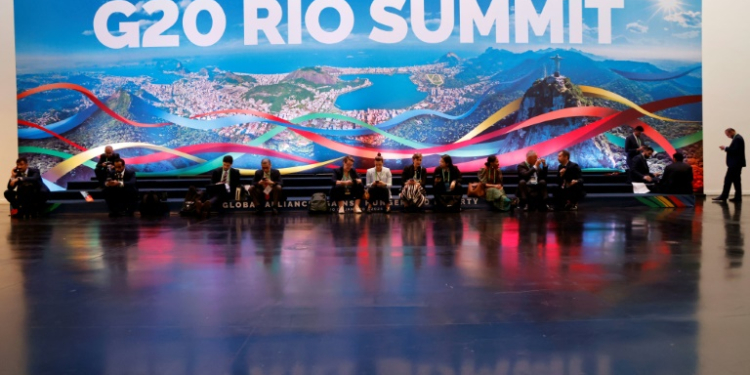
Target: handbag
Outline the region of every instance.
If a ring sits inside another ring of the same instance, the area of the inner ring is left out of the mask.
[[[476,182],[474,183],[470,183],[468,187],[467,196],[472,197],[484,198],[486,196],[485,185],[482,183]]]

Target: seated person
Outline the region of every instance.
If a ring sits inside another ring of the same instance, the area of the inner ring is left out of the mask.
[[[261,214],[264,210],[266,202],[271,202],[271,207],[273,214],[278,214],[278,209],[279,201],[281,196],[283,183],[280,171],[272,168],[271,161],[267,158],[262,160],[261,165],[261,170],[256,171],[252,186],[250,187],[249,194],[254,203],[257,212]]]
[[[519,181],[517,196],[524,211],[536,209],[544,210],[548,209],[547,204],[548,196],[547,185],[548,167],[545,159],[540,159],[534,150],[527,152],[527,160],[517,166]]]
[[[688,164],[684,162],[684,155],[680,153],[676,153],[673,155],[674,163],[666,167],[657,190],[659,193],[681,195],[690,195],[694,194],[693,181],[693,168]]]
[[[111,175],[115,160],[120,160],[121,158],[119,154],[114,152],[113,147],[109,145],[105,147],[105,152],[99,156],[99,160],[96,165],[95,170],[95,174],[100,187],[104,187],[104,184],[107,178]]]
[[[138,197],[137,181],[135,172],[126,169],[124,160],[115,160],[112,172],[105,182],[104,187],[104,198],[108,207],[110,217],[128,216],[132,216],[136,208]]]
[[[402,174],[403,187],[400,196],[405,209],[420,208],[429,203],[426,197],[427,171],[422,165],[422,153],[415,153],[412,157],[413,164],[405,168]]]
[[[442,210],[460,203],[461,198],[464,193],[464,189],[462,185],[462,176],[460,170],[453,165],[452,158],[448,155],[442,155],[438,166],[435,170],[433,176],[433,186],[435,198],[435,205],[438,210]]]
[[[578,207],[578,203],[585,195],[583,187],[582,170],[578,164],[570,161],[570,151],[564,150],[558,153],[559,168],[557,173],[558,187],[554,195],[556,210],[570,210],[575,211]]]
[[[491,154],[488,158],[484,168],[479,171],[479,180],[484,192],[484,196],[487,201],[492,204],[493,210],[504,212],[510,211],[512,207],[511,201],[507,196],[504,190],[503,183],[503,176],[500,170],[497,156]]]
[[[28,161],[25,157],[17,158],[16,166],[12,171],[4,196],[11,206],[11,217],[15,217],[32,216],[40,214],[45,207],[45,203],[49,198],[49,190],[43,182],[39,169],[28,167]]]
[[[207,191],[209,198],[209,205],[206,209],[210,210],[210,207],[217,207],[225,202],[233,200],[237,190],[240,186],[241,183],[239,170],[232,168],[233,162],[233,158],[230,154],[223,158],[223,166],[214,170],[212,173],[211,183],[207,189]]]
[[[390,213],[391,199],[392,175],[390,169],[383,166],[384,160],[380,153],[375,157],[375,167],[368,170],[366,174],[366,186],[369,197],[367,205],[367,210],[369,213],[372,209],[373,203],[378,201],[386,203],[386,213]]]
[[[654,151],[650,146],[644,146],[644,149],[642,153],[634,157],[632,163],[632,168],[630,172],[632,181],[637,182],[651,184],[657,182],[657,177],[653,174],[650,171],[647,159],[653,155]]]
[[[345,214],[344,200],[354,200],[355,204],[354,208],[354,212],[358,214],[362,213],[360,206],[361,200],[364,194],[364,186],[355,169],[353,169],[354,162],[354,158],[350,156],[346,156],[342,167],[335,170],[332,176],[332,187],[330,193],[330,199],[337,204],[339,214]]]

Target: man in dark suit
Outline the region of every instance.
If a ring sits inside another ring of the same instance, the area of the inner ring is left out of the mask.
[[[517,169],[519,177],[519,183],[517,196],[520,200],[524,211],[537,208],[544,211],[549,209],[546,204],[548,197],[547,183],[548,167],[545,159],[540,159],[534,150],[528,152],[526,161],[518,165]]]
[[[633,159],[638,155],[642,153],[645,145],[641,137],[644,130],[643,126],[637,126],[631,135],[627,137],[625,141],[626,161],[629,171],[633,169]],[[629,178],[633,179],[629,172]]]
[[[583,187],[582,170],[578,164],[570,161],[570,151],[564,150],[558,153],[558,157],[559,167],[557,175],[558,179],[558,188],[555,193],[555,210],[569,210],[573,211],[577,210],[579,201],[585,194]]]
[[[112,172],[105,182],[104,187],[104,198],[108,207],[110,217],[132,216],[135,211],[138,199],[138,192],[136,176],[136,172],[126,169],[126,162],[121,159],[114,162]]]
[[[729,196],[732,184],[734,184],[735,192],[735,197],[729,201],[738,203],[742,201],[742,197],[741,176],[742,168],[746,167],[745,149],[745,145],[743,137],[737,133],[734,129],[730,128],[724,131],[728,138],[733,139],[729,147],[722,146],[719,148],[727,154],[726,158],[727,170],[722,194],[713,200],[717,202],[725,202]]]
[[[272,168],[271,161],[267,158],[262,160],[261,166],[261,170],[256,171],[253,182],[249,192],[256,208],[256,212],[261,213],[264,211],[265,203],[270,201],[273,214],[278,214],[278,208],[279,200],[281,196],[283,183],[280,171]]]
[[[49,190],[43,182],[39,169],[28,167],[28,161],[25,157],[21,157],[16,162],[16,166],[13,170],[4,195],[11,205],[11,217],[18,217],[39,215],[44,207],[46,202],[49,198]]]
[[[633,159],[632,164],[631,174],[633,182],[639,182],[649,184],[656,183],[657,179],[655,175],[651,173],[647,160],[649,158],[654,154],[654,149],[648,146],[644,146],[642,154],[636,155]]]
[[[105,180],[111,175],[114,164],[114,161],[122,159],[118,153],[115,153],[113,147],[109,145],[105,147],[105,152],[99,156],[99,160],[97,163],[95,170],[95,174],[100,186],[100,187],[104,187]]]
[[[693,168],[684,162],[684,155],[677,153],[673,155],[674,162],[665,168],[659,186],[657,190],[661,193],[666,194],[690,195],[694,194],[693,185]]]
[[[217,204],[223,204],[223,203],[234,199],[236,193],[241,184],[239,170],[232,168],[233,162],[233,158],[230,154],[223,158],[223,166],[217,169],[212,172],[211,184],[207,189],[210,199],[211,206],[216,207]]]

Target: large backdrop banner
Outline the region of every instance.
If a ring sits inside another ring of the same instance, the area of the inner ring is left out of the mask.
[[[330,171],[348,154],[357,158],[357,168],[369,168],[379,152],[394,171],[411,164],[412,153],[423,153],[426,167],[436,167],[440,154],[450,154],[462,172],[479,171],[488,155],[498,155],[501,166],[510,168],[522,162],[530,149],[547,158],[554,169],[558,152],[566,148],[585,169],[608,171],[625,170],[624,138],[637,126],[644,126],[647,141],[659,152],[651,165],[655,172],[671,162],[670,155],[679,150],[696,169],[696,190],[702,190],[702,153],[701,0],[152,0],[148,1],[16,0],[15,9],[20,154],[27,156],[52,188],[65,187],[68,181],[91,179],[97,157],[106,145],[113,145],[140,176],[195,176],[220,166],[223,155],[232,154],[244,174],[250,174],[267,157],[285,174]]]

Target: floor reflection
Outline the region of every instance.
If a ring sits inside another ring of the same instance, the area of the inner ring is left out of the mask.
[[[502,373],[622,374],[643,373],[682,374],[699,372],[696,352],[699,322],[695,319],[700,303],[701,260],[703,245],[702,210],[497,214],[472,210],[459,215],[390,214],[310,216],[303,214],[216,217],[202,222],[175,218],[151,222],[134,219],[72,218],[8,224],[6,263],[21,269],[18,290],[24,294],[27,373],[135,373],[188,374],[218,373],[467,374]],[[744,243],[741,207],[714,207],[723,219],[726,253],[732,268],[740,270]],[[0,304],[18,303],[6,298]]]

